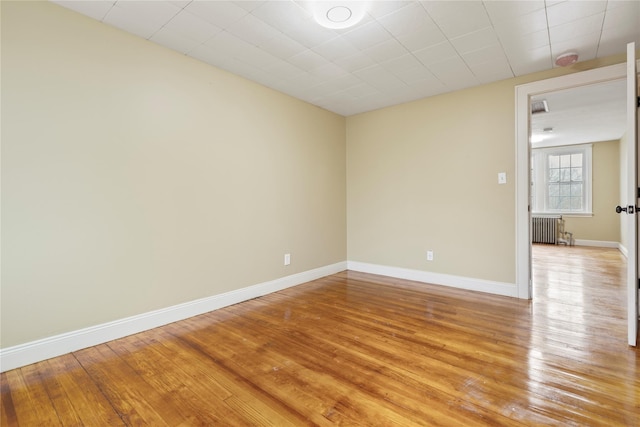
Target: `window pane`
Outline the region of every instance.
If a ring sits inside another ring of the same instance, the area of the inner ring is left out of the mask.
[[[559,209],[559,197],[549,197],[549,208],[553,210],[555,210]]]
[[[582,184],[580,183],[572,183],[571,186],[571,197],[581,197],[582,195]]]
[[[566,197],[564,198],[560,198],[560,204],[559,209],[563,210],[567,210],[570,209],[570,198]]]
[[[583,156],[582,153],[576,153],[571,155],[571,166],[574,167],[582,167],[583,164],[582,159]]]
[[[567,168],[571,166],[571,155],[567,155],[569,154],[560,156],[560,167],[565,168]]]
[[[549,168],[559,168],[560,164],[559,163],[559,156],[553,155],[551,155],[548,157],[549,161]]]
[[[557,184],[550,184],[549,187],[549,196],[555,197],[559,196],[559,185]]]
[[[570,169],[571,168],[564,168],[560,169],[560,181],[563,182],[569,182],[571,178]]]
[[[582,181],[582,168],[572,167],[571,170],[571,181]]]
[[[558,182],[559,178],[559,169],[550,169],[549,172],[549,182]]]
[[[570,195],[570,186],[568,185],[560,185],[560,196],[565,197],[571,196]]]
[[[573,197],[569,200],[571,200],[571,210],[574,211],[581,211],[582,209],[582,197],[577,197],[573,198]]]

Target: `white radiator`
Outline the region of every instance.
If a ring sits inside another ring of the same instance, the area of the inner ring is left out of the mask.
[[[557,244],[557,230],[558,220],[562,217],[558,216],[552,217],[532,217],[532,243],[538,243]]]

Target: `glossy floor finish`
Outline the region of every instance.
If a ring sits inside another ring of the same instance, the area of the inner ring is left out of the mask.
[[[535,246],[535,297],[533,302],[416,283],[360,273],[345,272],[207,314],[2,374],[1,425],[110,425],[212,425],[227,426],[266,425],[460,426],[487,425],[636,426],[640,424],[640,368],[638,351],[626,345],[624,259],[617,250],[571,247]]]

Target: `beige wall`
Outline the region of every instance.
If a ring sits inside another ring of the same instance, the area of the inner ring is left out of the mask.
[[[625,61],[623,55],[602,60],[580,63],[573,67],[551,70],[417,101],[347,118],[347,202],[348,260],[515,284],[515,86],[521,84]],[[507,172],[508,184],[497,184],[498,172]],[[434,261],[426,261],[426,250],[434,250]]]
[[[2,2],[2,262],[1,315],[3,348],[228,291],[346,260],[345,119],[46,2]],[[283,267],[283,254],[292,254],[292,265]]]
[[[620,182],[620,141],[597,142],[592,145],[592,178],[593,182],[592,191],[592,205],[593,217],[577,217],[565,216],[565,230],[573,233],[574,239],[590,240],[610,242],[620,242],[620,217],[615,211],[615,206],[619,204]]]

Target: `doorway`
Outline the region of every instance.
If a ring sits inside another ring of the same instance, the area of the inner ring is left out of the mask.
[[[623,63],[615,65],[526,84],[516,87],[516,278],[519,298],[531,299],[533,295],[532,290],[531,240],[530,217],[530,152],[531,148],[530,139],[530,104],[533,97],[548,93],[586,86],[626,78],[626,65]]]

